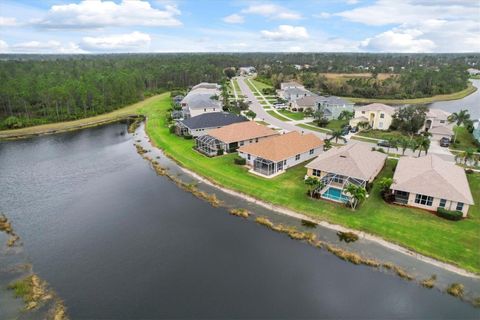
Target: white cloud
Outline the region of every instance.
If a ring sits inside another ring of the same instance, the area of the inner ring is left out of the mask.
[[[287,9],[281,6],[273,4],[254,4],[242,10],[242,13],[249,14],[254,14],[259,15],[273,19],[294,20],[298,20],[303,17],[298,13]]]
[[[164,10],[154,9],[148,1],[138,1],[124,0],[118,4],[112,1],[92,0],[84,0],[77,4],[75,3],[60,5],[56,5],[52,6],[44,18],[31,22],[34,24],[49,28],[96,28],[112,26],[178,26],[182,24],[177,18],[181,13],[174,5],[165,5]]]
[[[284,25],[280,25],[276,30],[268,31],[270,30],[262,30],[261,33],[263,37],[270,40],[283,41],[296,40],[307,39],[309,36],[306,28],[299,26]]]
[[[0,53],[7,53],[8,51],[9,46],[8,45],[5,41],[1,40],[0,41]]]
[[[353,5],[359,3],[359,0],[347,0],[346,3],[350,5]]]
[[[428,39],[420,38],[424,34],[420,30],[412,29],[407,30],[390,30],[377,35],[372,38],[367,39],[361,43],[361,48],[368,51],[383,52],[406,52],[411,53],[432,52],[435,48],[435,43]]]
[[[15,26],[18,24],[15,18],[11,17],[4,17],[0,16],[0,27]]]
[[[136,31],[128,34],[118,34],[105,36],[93,37],[84,37],[79,45],[83,49],[91,51],[120,51],[124,52],[145,51],[147,50],[151,42],[151,37],[147,34]]]
[[[63,54],[84,53],[88,53],[87,51],[80,49],[78,45],[72,42],[70,42],[65,45],[60,42],[55,40],[51,40],[44,42],[36,41],[32,41],[17,43],[12,45],[8,45],[5,41],[0,40],[0,52],[3,53],[58,53]]]
[[[231,15],[224,17],[222,20],[227,23],[235,24],[239,24],[244,23],[244,18],[242,15],[236,14],[231,14]]]
[[[313,17],[323,19],[327,19],[331,17],[332,15],[330,13],[326,12],[322,12],[318,14],[314,14]]]

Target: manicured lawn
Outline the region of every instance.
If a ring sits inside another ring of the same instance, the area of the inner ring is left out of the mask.
[[[397,243],[426,255],[455,264],[475,272],[480,272],[480,192],[480,174],[470,174],[468,177],[477,206],[470,207],[469,218],[458,222],[448,221],[422,210],[386,204],[381,198],[378,184],[374,183],[368,199],[355,212],[343,206],[320,200],[309,199],[306,195],[306,187],[302,181],[306,171],[303,164],[289,169],[286,173],[271,179],[265,179],[248,173],[245,167],[234,165],[233,158],[237,155],[231,154],[215,158],[208,158],[192,150],[195,141],[183,139],[169,133],[165,119],[166,111],[170,107],[169,95],[165,94],[162,100],[146,104],[141,110],[148,118],[146,129],[153,143],[160,147],[169,155],[173,157],[183,166],[221,185],[271,203],[289,208],[319,219],[376,234],[390,241]],[[379,177],[392,177],[395,160],[389,160]]]
[[[303,120],[304,118],[304,113],[302,112],[293,112],[285,109],[282,109],[278,110],[280,113],[294,120]]]
[[[398,131],[393,131],[373,130],[364,130],[366,131],[361,131],[356,135],[360,136],[377,139],[383,140],[387,140],[391,138],[396,139],[398,139],[402,137],[408,137],[402,133]]]
[[[468,131],[465,127],[461,126],[462,127],[455,126],[454,130],[457,133],[456,138],[456,143],[452,143],[451,147],[449,148],[459,150],[465,150],[469,148],[473,148],[476,152],[480,148],[473,136],[473,134],[469,132]]]
[[[342,129],[348,122],[347,120],[330,120],[326,127],[326,128],[331,130],[333,131]]]
[[[291,121],[290,119],[286,118],[272,110],[273,111],[267,111],[267,113],[276,118],[283,121]]]
[[[316,126],[315,124],[311,123],[311,125],[303,124],[296,124],[296,126],[307,129],[324,133],[328,133],[331,132],[330,130]]]
[[[255,87],[261,92],[262,89],[267,88],[271,88],[273,87],[269,85],[262,82],[258,81],[254,79],[250,79]]]
[[[241,90],[236,79],[233,79],[233,84],[235,89],[237,93],[237,95],[241,94]]]

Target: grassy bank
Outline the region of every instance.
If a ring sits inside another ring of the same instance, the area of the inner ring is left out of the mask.
[[[391,205],[387,205],[381,198],[379,186],[375,183],[368,199],[356,212],[343,206],[320,200],[311,200],[306,195],[307,189],[302,180],[306,170],[302,165],[289,169],[286,173],[271,179],[265,179],[248,173],[246,168],[232,164],[235,154],[212,158],[208,158],[192,150],[194,142],[180,138],[169,133],[165,117],[171,102],[167,93],[157,100],[145,105],[140,111],[148,117],[146,129],[153,143],[161,148],[181,165],[221,185],[276,205],[283,206],[316,218],[378,235],[390,241],[412,249],[420,253],[457,265],[471,271],[480,273],[480,252],[479,248],[480,238],[480,211],[478,205],[471,208],[468,219],[457,222],[448,221],[421,210]],[[480,174],[470,174],[469,179],[476,204],[480,203]],[[379,177],[389,177],[393,175],[394,160],[390,160]]]
[[[407,136],[398,131],[394,131],[378,130],[370,129],[372,130],[366,130],[358,132],[357,135],[358,136],[382,140],[395,139],[405,138]]]
[[[37,135],[55,133],[80,129],[113,122],[133,116],[137,115],[139,109],[153,102],[156,102],[163,99],[163,95],[151,97],[142,101],[111,112],[87,118],[71,121],[54,123],[18,129],[0,131],[0,139],[8,139],[25,137],[33,135]]]
[[[354,103],[366,104],[375,102],[389,104],[423,104],[430,103],[438,101],[442,101],[455,100],[461,99],[471,94],[478,89],[469,82],[467,88],[463,90],[453,93],[449,94],[437,95],[430,97],[411,99],[387,99],[367,98],[343,97]]]
[[[480,146],[476,141],[472,133],[469,132],[466,127],[462,126],[460,127],[455,125],[454,130],[456,133],[456,142],[451,144],[450,148],[452,149],[459,150],[466,150],[470,148],[474,150],[475,151],[480,150]]]

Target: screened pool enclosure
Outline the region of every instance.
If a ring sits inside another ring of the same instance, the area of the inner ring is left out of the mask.
[[[225,144],[217,139],[209,135],[203,135],[205,136],[201,136],[196,139],[196,146],[195,148],[200,152],[208,156],[215,156],[219,154],[219,150],[224,150],[224,148]]]
[[[264,175],[269,176],[274,174],[282,170],[284,165],[284,161],[276,162],[266,159],[259,157],[258,157],[254,160],[253,165],[253,167],[254,171]]]

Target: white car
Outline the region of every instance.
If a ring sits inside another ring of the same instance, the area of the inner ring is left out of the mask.
[[[286,108],[286,105],[282,103],[276,103],[278,104],[274,104],[273,107],[277,109],[281,109]]]

